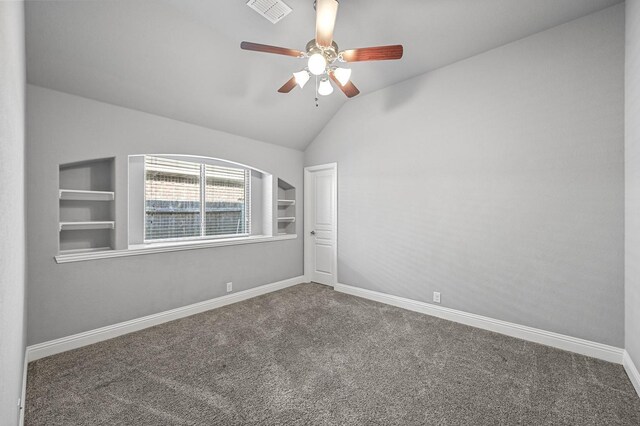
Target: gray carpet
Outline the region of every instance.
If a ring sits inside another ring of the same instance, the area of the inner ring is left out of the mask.
[[[605,362],[334,292],[331,288],[314,284],[305,284],[30,363],[28,371],[26,425],[127,425],[342,424],[381,425],[611,425],[615,424],[640,425],[640,400],[621,366]]]

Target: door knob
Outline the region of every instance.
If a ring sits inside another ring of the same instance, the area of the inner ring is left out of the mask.
[[[315,230],[314,230],[310,232],[311,235],[315,235],[316,234]]]

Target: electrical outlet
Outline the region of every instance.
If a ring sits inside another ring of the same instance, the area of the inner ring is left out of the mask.
[[[231,292],[232,291],[232,287],[233,283],[232,282],[228,282],[227,284],[226,282],[226,290],[227,292]]]
[[[440,296],[440,292],[433,292],[433,302],[438,303],[440,303],[441,299]]]

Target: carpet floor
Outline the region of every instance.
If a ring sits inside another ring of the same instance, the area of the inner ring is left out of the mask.
[[[621,366],[335,292],[330,287],[314,284],[304,284],[30,363],[28,369],[26,425],[323,425],[616,425],[640,425],[640,400]]]

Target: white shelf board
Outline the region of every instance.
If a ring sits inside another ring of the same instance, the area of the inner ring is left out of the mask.
[[[68,255],[79,254],[92,253],[108,251],[112,250],[112,248],[110,247],[98,247],[96,248],[89,248],[75,249],[61,250],[60,253],[62,255]]]
[[[297,238],[297,234],[287,234],[281,235],[267,236],[263,235],[238,238],[217,239],[179,243],[158,243],[134,246],[124,250],[106,250],[97,252],[83,253],[62,253],[54,257],[57,264],[101,259],[142,255],[178,251],[238,245],[270,242],[288,240]]]
[[[115,221],[90,221],[86,222],[60,222],[59,227],[59,231],[68,230],[85,230],[108,229],[114,229],[115,225]]]
[[[296,217],[278,217],[278,222],[295,222]]]
[[[67,200],[90,201],[110,201],[114,200],[114,192],[108,191],[101,191],[79,190],[62,189],[58,191],[60,200]]]
[[[295,205],[296,201],[294,200],[279,199],[278,202],[279,205],[286,206]]]

